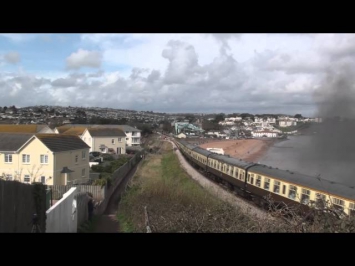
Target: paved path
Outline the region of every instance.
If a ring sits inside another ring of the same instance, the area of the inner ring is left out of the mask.
[[[125,189],[128,182],[135,173],[137,169],[141,162],[140,162],[134,167],[133,167],[127,175],[122,182],[113,193],[110,199],[106,209],[103,215],[99,216],[99,217],[95,225],[94,233],[118,233],[119,231],[119,224],[117,218],[117,216],[118,204],[121,198],[122,193]]]

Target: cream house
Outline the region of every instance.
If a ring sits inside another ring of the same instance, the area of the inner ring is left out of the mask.
[[[96,151],[105,153],[126,154],[126,134],[122,130],[115,128],[90,127],[89,127],[84,132],[81,137],[84,142],[91,147],[89,152]]]
[[[17,133],[0,133],[0,177],[10,180],[17,180],[24,183],[41,182],[48,185],[65,185],[71,182],[85,179],[89,177],[89,146],[76,136],[56,134],[39,134]]]

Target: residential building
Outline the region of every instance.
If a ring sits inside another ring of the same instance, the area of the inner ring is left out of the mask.
[[[126,134],[121,130],[117,128],[106,128],[88,127],[84,132],[81,137],[84,142],[90,147],[90,152],[94,151],[98,151],[104,153],[126,154]]]
[[[127,125],[118,125],[117,128],[121,129],[126,135],[126,145],[129,146],[140,146],[141,142],[141,130],[138,129]]]
[[[288,120],[284,119],[280,119],[279,122],[279,126],[282,127],[296,126],[297,124],[297,122],[296,121],[287,119]]]
[[[141,130],[135,128],[127,125],[106,125],[78,124],[70,124],[55,128],[55,132],[58,133],[66,133],[69,129],[73,130],[70,132],[81,132],[81,131],[83,127],[88,128],[114,128],[119,129],[125,133],[125,141],[126,139],[125,145],[128,146],[140,146],[141,142]],[[76,130],[72,129],[74,128],[78,128]],[[90,142],[85,142],[88,143]]]
[[[262,131],[252,131],[251,133],[253,137],[261,137],[276,138],[278,136],[278,132],[270,131],[266,131],[260,130]]]
[[[56,134],[40,134],[18,133],[0,133],[0,172],[3,178],[20,181],[25,183],[40,182],[49,185],[65,185],[71,182],[81,180],[88,178],[90,169],[89,164],[89,146],[77,136]]]

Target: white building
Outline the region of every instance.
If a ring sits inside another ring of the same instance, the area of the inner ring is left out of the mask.
[[[252,131],[252,136],[255,137],[263,137],[274,138],[278,136],[278,133],[277,132],[267,131]]]
[[[284,119],[280,119],[282,120],[279,120],[279,126],[282,127],[296,126],[297,124],[297,122],[296,121],[287,119],[288,120]]]

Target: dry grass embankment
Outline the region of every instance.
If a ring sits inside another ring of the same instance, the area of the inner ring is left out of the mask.
[[[177,156],[173,153],[171,143],[164,142],[160,150],[160,154],[149,154],[132,180],[127,190],[126,194],[122,197],[118,212],[118,216],[121,232],[146,232],[144,207],[147,206],[150,225],[153,232],[254,232],[277,231],[282,230],[278,227],[270,224],[267,227],[262,221],[258,221],[248,216],[229,204],[217,198],[205,190],[189,177],[185,171],[181,168]]]

